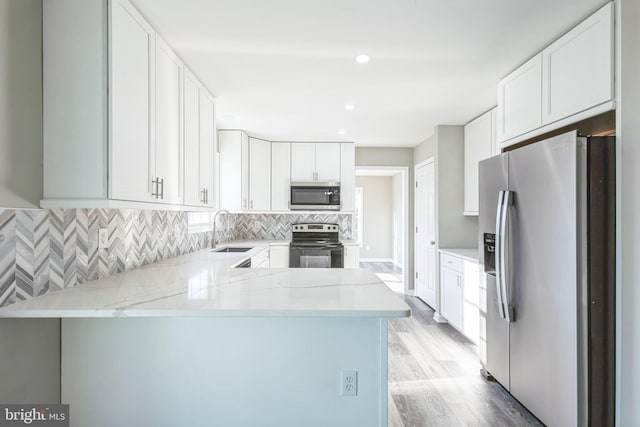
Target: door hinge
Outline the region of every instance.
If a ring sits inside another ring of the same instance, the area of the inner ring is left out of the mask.
[[[416,225],[416,231],[414,232],[418,233],[418,228]]]
[[[416,188],[418,188],[418,182],[417,180],[415,184]]]
[[[416,275],[416,279],[418,279],[418,272],[416,272],[415,275]]]

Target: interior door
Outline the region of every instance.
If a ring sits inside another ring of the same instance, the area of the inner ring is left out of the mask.
[[[416,277],[415,288],[417,296],[434,309],[438,310],[437,303],[436,266],[437,257],[436,250],[435,193],[435,163],[432,161],[416,169],[415,210],[416,233],[415,246],[415,259]]]

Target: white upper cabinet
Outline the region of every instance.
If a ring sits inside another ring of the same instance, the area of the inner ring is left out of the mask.
[[[341,165],[340,176],[341,193],[342,211],[355,211],[355,144],[351,143],[341,143],[340,161]]]
[[[271,209],[274,211],[284,211],[289,210],[291,173],[291,143],[275,142],[271,144]]]
[[[243,131],[235,130],[220,130],[218,133],[218,145],[220,164],[220,178],[221,182],[220,191],[220,208],[230,210],[228,211],[237,212],[249,209],[248,197],[249,184],[248,179],[249,157],[248,137]]]
[[[311,181],[316,179],[316,143],[293,143],[291,150],[291,181]]]
[[[112,1],[111,40],[111,108],[110,181],[110,198],[148,202],[152,201],[152,175],[156,166],[151,162],[154,142],[151,131],[154,127],[154,111],[152,107],[153,75],[153,68],[155,53],[153,29],[127,1]],[[48,107],[55,108],[47,102],[43,114],[47,115]],[[57,20],[55,24],[64,25]],[[63,169],[62,173],[71,173]],[[57,31],[64,31],[59,26]],[[57,46],[60,50],[65,46]],[[70,99],[63,101],[74,102]],[[52,18],[56,15],[52,12]],[[68,190],[73,193],[72,188]]]
[[[341,143],[319,143],[315,145],[315,162],[316,180],[323,181],[340,181],[340,165]]]
[[[154,150],[151,157],[154,168],[153,175],[156,181],[157,201],[162,203],[183,204],[182,189],[182,84],[183,64],[170,48],[161,38],[156,36],[155,75],[155,121],[156,125]]]
[[[271,208],[271,142],[254,138],[249,138],[249,209],[256,211],[269,211]]]
[[[207,101],[201,95],[202,84],[191,78],[185,82],[183,63],[128,0],[93,1],[79,0],[43,2],[43,129],[44,197],[40,205],[44,208],[108,208],[185,209],[185,203],[206,209],[210,204],[201,204],[197,188],[201,180],[213,188],[213,159],[207,167],[201,164],[202,157],[213,158],[215,154],[214,110],[211,96]],[[197,115],[206,117],[206,122]]]
[[[291,153],[291,181],[340,181],[340,159],[341,143],[293,143]]]
[[[198,167],[186,167],[184,171],[184,200],[185,204],[194,206],[202,204],[204,200],[204,195],[201,191],[200,186],[200,169],[199,165],[200,149],[199,85],[197,79],[189,72],[185,70],[184,81],[184,155],[185,164],[192,165],[198,165]]]
[[[214,100],[207,92],[204,87],[192,73],[185,69],[184,80],[184,153],[185,163],[184,178],[184,196],[186,205],[214,207],[215,203],[214,175],[215,137]]]
[[[548,124],[610,100],[614,98],[613,75],[614,62],[613,3],[609,3],[548,47],[542,51],[543,76],[543,123]]]
[[[479,170],[478,163],[483,160],[492,156],[492,148],[496,145],[493,141],[493,110],[491,110],[464,126],[464,215],[478,215],[479,207],[479,185],[478,174]]]
[[[615,108],[614,79],[615,50],[614,45],[614,2],[610,2],[501,81],[498,85],[497,140],[502,148],[600,114]]]
[[[542,125],[541,109],[542,101],[542,54],[538,54],[498,83],[497,132],[498,141],[502,142],[525,133]]]
[[[215,158],[216,146],[215,103],[213,97],[201,86],[199,102],[200,108],[199,114],[200,142],[199,171],[200,191],[203,195],[203,205],[211,208],[215,207],[217,198],[215,180]]]

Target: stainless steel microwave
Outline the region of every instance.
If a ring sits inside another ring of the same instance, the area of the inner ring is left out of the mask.
[[[340,182],[326,182],[310,181],[308,182],[292,182],[290,188],[290,210],[341,210],[340,186]]]

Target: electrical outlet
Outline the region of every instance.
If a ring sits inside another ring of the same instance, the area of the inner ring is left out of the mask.
[[[341,396],[357,396],[357,371],[353,370],[342,370],[341,373]]]
[[[108,229],[106,228],[99,228],[98,233],[98,248],[101,249],[107,249],[109,246],[109,242]]]

